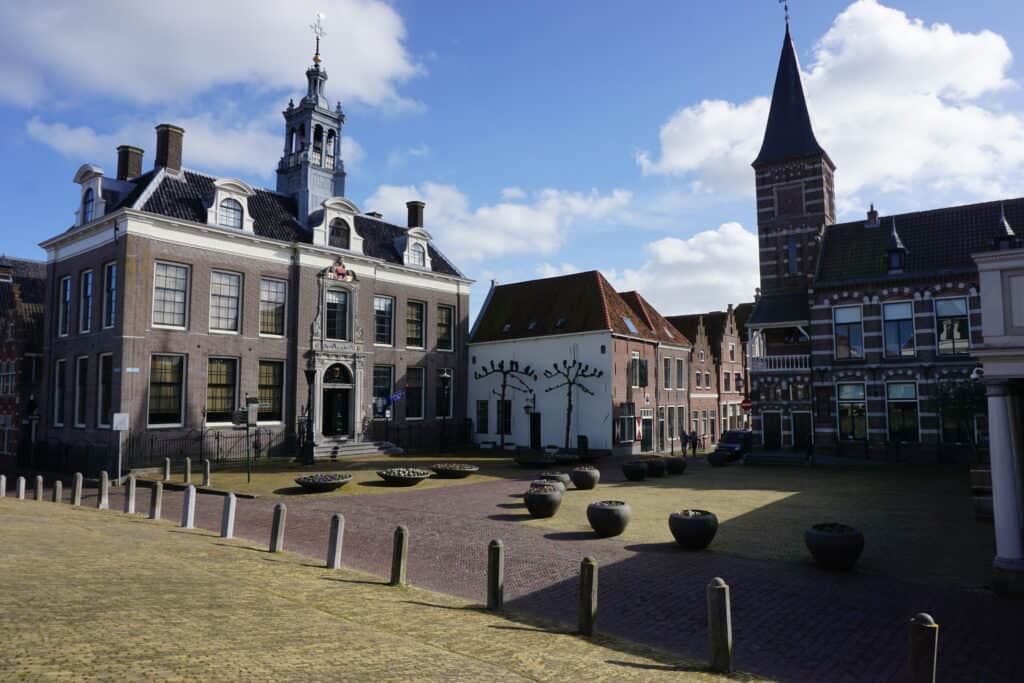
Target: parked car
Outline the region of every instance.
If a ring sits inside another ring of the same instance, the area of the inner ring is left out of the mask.
[[[752,450],[752,432],[748,430],[731,430],[724,432],[715,450],[708,458],[709,462],[714,466],[720,465],[739,460]]]

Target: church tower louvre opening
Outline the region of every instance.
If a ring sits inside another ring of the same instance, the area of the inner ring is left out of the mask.
[[[296,105],[292,99],[283,113],[285,121],[285,137],[283,154],[277,169],[277,192],[293,197],[297,201],[299,221],[306,223],[310,214],[318,210],[322,202],[332,197],[344,197],[346,175],[341,154],[341,136],[345,117],[339,101],[332,110],[324,88],[329,77],[320,57],[320,39],[326,35],[319,17],[313,27],[317,42],[312,65],[306,70],[307,92]]]

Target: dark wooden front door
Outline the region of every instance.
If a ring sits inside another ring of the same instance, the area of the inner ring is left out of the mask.
[[[536,450],[541,450],[541,413],[537,412],[530,412],[530,448]]]
[[[762,413],[762,425],[763,445],[766,450],[777,450],[781,448],[782,439],[781,418],[781,414],[776,412]]]
[[[349,389],[324,389],[323,394],[323,414],[322,433],[326,436],[340,437],[349,435]]]
[[[653,451],[654,424],[653,417],[644,417],[642,420],[642,429],[641,450],[644,452]]]
[[[812,425],[810,413],[802,412],[792,413],[793,439],[794,450],[809,451],[812,445]]]

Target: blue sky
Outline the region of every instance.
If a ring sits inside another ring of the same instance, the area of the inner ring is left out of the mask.
[[[309,3],[158,2],[112,7],[107,3],[0,3],[0,155],[0,196],[8,208],[0,247],[7,254],[42,258],[36,243],[70,225],[78,193],[70,179],[81,162],[97,163],[113,174],[117,143],[141,145],[151,166],[155,123],[166,121],[185,126],[184,165],[272,187],[274,166],[283,143],[280,110],[302,91],[312,45],[308,24],[317,8],[326,14],[327,93],[345,107],[349,199],[400,224],[406,199],[426,199],[426,223],[439,245],[475,280],[473,310],[482,302],[490,278],[505,282],[580,269],[601,268],[619,288],[638,288],[666,314],[708,310],[751,298],[756,281],[752,160],[760,140],[783,31],[782,9],[772,0],[709,3],[644,2],[629,7],[609,2],[437,2],[327,0]],[[870,200],[887,213],[1024,194],[1024,79],[1017,55],[1024,50],[1022,11],[1015,2],[793,0],[792,23],[817,135],[836,163],[840,218],[857,218]]]

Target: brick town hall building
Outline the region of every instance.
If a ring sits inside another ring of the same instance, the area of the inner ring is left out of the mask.
[[[308,71],[306,95],[284,111],[284,151],[277,169],[277,191],[258,189],[239,179],[212,176],[182,167],[184,130],[169,124],[157,125],[155,166],[143,173],[141,148],[119,146],[116,178],[93,165],[82,165],[73,179],[82,187],[74,226],[41,244],[48,255],[41,438],[52,442],[110,445],[112,414],[128,413],[132,430],[162,435],[231,429],[232,413],[250,397],[259,399],[259,427],[278,434],[299,432],[311,396],[316,444],[335,452],[378,435],[390,395],[404,389],[404,398],[389,409],[398,425],[419,424],[427,432],[444,420],[464,421],[469,280],[440,252],[423,226],[423,203],[409,201],[408,226],[391,225],[345,198],[345,170],[340,156],[343,115],[340,104],[332,108],[323,90],[328,76],[317,55]]]
[[[835,223],[834,163],[815,138],[803,92],[797,58],[787,25],[763,145],[754,163],[761,286],[749,321],[752,418],[755,440],[767,450],[790,448],[862,457],[893,456],[928,459],[963,456],[986,439],[983,390],[970,376],[979,363],[973,354],[982,343],[978,269],[970,254],[986,251],[1024,225],[1024,198],[881,217],[872,207],[864,220]]]

